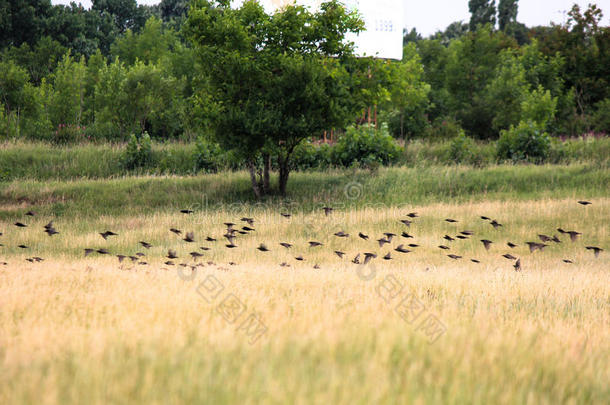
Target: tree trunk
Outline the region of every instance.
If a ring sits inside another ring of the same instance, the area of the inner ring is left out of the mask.
[[[250,176],[252,188],[256,198],[259,199],[262,197],[262,193],[257,180],[256,175],[256,171],[255,164],[252,162],[248,162],[247,165]]]
[[[290,158],[293,151],[296,145],[292,145],[294,146],[288,148],[284,157],[281,156],[281,153],[278,157],[279,173],[279,190],[282,197],[286,196],[287,183],[288,181],[290,170]]]
[[[271,157],[269,154],[265,153],[263,155],[263,183],[262,187],[263,191],[264,194],[268,194],[270,190],[270,179],[271,161]]]
[[[288,161],[288,157],[284,160],[280,160],[279,165],[279,190],[282,197],[286,197],[286,189],[290,170],[289,169]]]

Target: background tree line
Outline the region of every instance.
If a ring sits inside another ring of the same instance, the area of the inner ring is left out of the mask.
[[[209,128],[206,118],[214,107],[198,89],[209,84],[200,73],[209,69],[197,67],[193,47],[182,30],[190,4],[185,0],[164,0],[156,6],[137,5],[136,0],[94,0],[89,10],[77,4],[52,6],[49,0],[0,0],[0,95],[3,106],[0,121],[3,136],[53,139],[66,128],[80,127],[86,139],[125,139],[131,132],[147,130],[154,138],[190,137]],[[401,62],[368,61],[367,70],[349,90],[362,104],[377,104],[383,121],[387,121],[393,134],[400,137],[442,136],[444,131],[461,127],[471,136],[482,139],[496,139],[502,130],[518,124],[522,117],[524,103],[546,104],[551,110],[547,129],[556,134],[577,135],[590,130],[609,132],[610,29],[602,24],[602,12],[594,5],[583,11],[576,4],[570,11],[566,24],[527,28],[516,20],[518,0],[500,0],[497,9],[493,0],[470,0],[471,21],[452,23],[443,31],[424,39],[414,30],[405,33],[405,56]]]
[[[159,140],[206,138],[218,142],[223,149],[236,151],[253,171],[253,184],[263,191],[268,185],[268,170],[274,165],[287,180],[289,157],[302,140],[333,128],[342,132],[373,105],[378,109],[380,118],[395,138],[451,138],[462,136],[483,139],[535,134],[578,135],[592,131],[610,133],[610,29],[602,23],[602,11],[593,4],[584,11],[574,4],[564,24],[529,28],[517,21],[518,1],[470,0],[471,21],[451,23],[445,30],[423,39],[414,28],[404,34],[404,60],[394,61],[357,58],[341,41],[345,32],[362,29],[354,17],[336,7],[317,14],[294,6],[275,19],[251,1],[238,10],[229,9],[229,1],[165,0],[155,6],[137,5],[136,0],[94,0],[90,10],[76,4],[51,6],[50,0],[0,0],[0,137],[46,140],[58,143],[102,140],[121,141],[146,133]]]

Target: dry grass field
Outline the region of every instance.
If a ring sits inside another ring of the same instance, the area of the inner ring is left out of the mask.
[[[150,215],[102,217],[83,220],[69,215],[54,223],[60,234],[49,237],[41,231],[48,218],[32,217],[24,230],[2,222],[5,266],[0,266],[0,404],[126,403],[320,403],[507,404],[608,403],[610,396],[610,263],[608,254],[610,198],[595,198],[592,205],[584,207],[571,198],[434,204],[408,207],[365,207],[335,212],[327,217],[323,211],[295,212],[291,219],[282,218],[276,209],[252,206],[247,213],[238,209],[188,215],[152,211]],[[256,232],[236,238],[237,248],[227,249],[221,240],[225,221],[238,222],[241,216],[254,216]],[[144,250],[146,265],[119,264],[116,257],[93,254],[84,259],[83,247],[131,255]],[[168,247],[177,250],[177,262],[194,263],[187,254],[201,246],[210,247],[196,268],[163,265]],[[562,243],[549,242],[546,250],[530,253],[524,241],[537,241],[540,233],[560,236]],[[379,247],[375,241],[385,232],[410,232],[414,239],[395,237],[390,246]],[[350,262],[357,252],[375,252],[379,256],[364,267]],[[169,231],[170,226],[195,233],[196,243],[186,243]],[[441,237],[466,230],[475,232],[470,239],[448,242]],[[24,261],[34,253],[14,247],[18,241],[46,260],[37,264]],[[582,237],[573,243],[555,229],[582,231]],[[413,210],[419,214],[409,229],[397,221]],[[390,250],[403,242],[421,245],[404,254]],[[521,258],[522,271],[516,272],[505,252]],[[97,233],[108,228],[120,234],[105,241]],[[481,215],[496,219],[504,225],[496,230]],[[587,244],[606,248],[596,259]],[[143,239],[154,246],[147,251],[137,244]],[[487,252],[480,238],[495,241]],[[310,239],[324,243],[322,247],[308,248]],[[351,235],[347,239],[333,236],[340,229]],[[356,237],[360,231],[370,235],[369,242]],[[219,238],[218,242],[203,242],[208,234]],[[294,244],[290,251],[278,245],[282,241]],[[257,251],[258,243],[265,243],[270,252]],[[382,254],[392,251],[393,260],[382,260]],[[451,260],[446,253],[461,255],[463,259]],[[509,240],[519,245],[514,250],[505,245]],[[452,247],[448,252],[436,247],[442,244]],[[346,251],[342,260],[333,251]]]

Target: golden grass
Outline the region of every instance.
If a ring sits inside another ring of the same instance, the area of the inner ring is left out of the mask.
[[[50,238],[38,231],[45,221],[37,218],[28,231],[7,228],[2,241],[26,242],[47,259],[40,265],[24,262],[25,253],[7,248],[9,266],[0,267],[0,403],[486,403],[606,403],[610,397],[610,262],[606,251],[596,259],[583,245],[590,243],[607,249],[610,199],[598,199],[588,208],[571,201],[489,202],[458,205],[366,209],[325,217],[321,214],[296,214],[290,222],[265,209],[249,212],[258,219],[256,235],[241,238],[236,249],[214,248],[208,256],[218,265],[199,267],[192,278],[188,269],[179,277],[176,269],[161,265],[166,246],[177,246],[182,257],[191,250],[166,230],[171,226],[194,231],[199,239],[208,233],[220,236],[224,221],[237,219],[248,212],[222,212],[215,215],[185,216],[152,213],[148,218],[104,218],[82,225],[77,219],[56,222],[61,234]],[[375,243],[326,236],[339,229],[354,234],[361,230],[376,240],[384,230],[400,231],[404,227],[396,220],[411,209],[421,215],[409,231],[423,247],[389,262],[377,259],[365,270],[333,255],[332,250],[381,252]],[[135,252],[142,238],[156,245],[148,253],[149,266],[119,267],[114,257],[80,258],[80,246],[105,247],[97,232],[109,228],[122,235],[107,243],[109,250]],[[584,239],[552,246],[531,255],[521,244],[540,233],[553,234],[556,227],[582,231]],[[437,247],[443,234],[465,229],[476,231],[472,241],[453,242],[452,251],[483,261],[478,265],[465,260],[451,261]],[[412,296],[423,309],[421,318],[409,323],[394,310],[403,298]],[[246,309],[233,324],[218,313],[226,297],[236,297]],[[268,329],[256,342],[238,325],[254,312]],[[433,341],[419,325],[430,314],[447,329]],[[212,279],[224,286],[215,299],[198,293],[201,283]],[[523,272],[514,272],[511,262],[499,256],[508,251],[522,258]],[[477,216],[495,217],[505,226],[496,232]],[[389,281],[399,281],[403,289],[386,302]],[[498,242],[487,253],[478,240],[484,237]],[[296,243],[290,255],[277,244],[281,239]],[[304,245],[313,238],[327,244],[312,250]],[[263,254],[254,248],[263,241],[273,250]],[[445,216],[461,220],[456,226],[442,222]],[[508,240],[521,245],[515,250],[500,245]],[[298,264],[292,257],[302,253],[308,260]],[[278,267],[280,261],[291,262],[291,268]],[[561,262],[563,258],[573,259],[573,266]],[[372,274],[368,281],[357,272]]]

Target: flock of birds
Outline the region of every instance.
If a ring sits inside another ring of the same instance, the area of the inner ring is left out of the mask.
[[[417,244],[405,241],[415,237],[404,230],[399,235],[392,232],[386,232],[376,241],[380,249],[387,245],[392,246],[393,238],[401,238],[405,240],[380,257],[384,260],[393,260],[392,254],[408,254],[421,246]],[[256,231],[254,218],[242,217],[240,221],[241,227],[237,223],[229,222],[224,223],[226,230],[223,237],[227,242],[223,245],[228,249],[238,248],[237,241],[239,235],[247,235]],[[177,263],[178,255],[175,249],[168,249],[167,254],[164,258],[164,265],[169,266],[177,265],[194,269],[205,264],[198,262],[211,247],[201,246],[196,250],[192,251],[188,254],[193,262],[183,261]],[[539,241],[525,241],[531,253],[544,250],[551,243],[563,243],[557,235],[538,234]],[[446,234],[442,237],[445,242],[437,247],[445,252],[451,250],[450,244],[455,241],[470,239],[475,233],[470,230],[463,230],[453,236]],[[120,264],[127,259],[138,265],[148,265],[145,252],[138,252],[133,255],[121,254],[115,254]],[[352,263],[365,265],[377,258],[378,254],[371,252],[359,252],[351,259]],[[185,243],[196,243],[194,232],[185,232],[175,227],[168,230],[181,238]],[[514,271],[522,271],[521,259],[509,253],[505,253],[501,256],[513,262]],[[556,228],[559,233],[570,238],[572,243],[582,236],[581,232]],[[92,254],[107,255],[111,254],[107,248],[84,248],[84,257]],[[406,218],[398,220],[407,228],[420,216],[415,212],[406,214]],[[52,220],[43,227],[46,234],[50,237],[60,234]],[[496,220],[482,215],[481,220],[487,221],[495,230],[504,226]],[[104,240],[119,236],[116,232],[108,230],[98,233]],[[603,249],[597,246],[584,246],[597,258]],[[487,239],[480,239],[484,247],[488,252],[495,241]],[[325,245],[321,242],[313,240],[308,242],[309,248],[319,248]],[[36,263],[45,261],[39,256],[26,257],[27,262]],[[261,242],[256,249],[263,253],[272,250],[265,244]],[[333,236],[339,238],[349,238],[350,234],[338,230]],[[293,248],[293,243],[279,242],[280,247],[289,251]],[[446,253],[447,258],[454,260],[461,260],[463,256],[452,253]],[[347,256],[346,252],[334,249],[334,254],[342,260]],[[145,249],[149,249],[154,245],[145,241],[139,241],[139,245]],[[217,238],[208,235],[204,240],[209,243],[219,242]],[[333,207],[322,207],[326,216],[332,215]],[[369,241],[369,235],[359,232],[357,237],[365,241]],[[18,228],[27,228],[28,224],[16,221],[13,225]],[[300,262],[307,261],[302,255],[295,255],[294,259]],[[518,244],[509,241],[505,244],[513,250]],[[459,221],[451,218],[447,218],[443,220],[448,223],[458,223]],[[192,210],[185,209],[179,211],[185,215],[192,214]],[[29,246],[21,244],[16,247],[28,251]],[[591,205],[590,201],[577,201],[584,206]],[[36,215],[34,211],[29,211],[24,215],[32,217]],[[286,213],[279,213],[285,218],[290,218],[292,214]],[[477,258],[469,258],[472,263],[481,263]],[[280,267],[290,267],[290,263],[282,262]],[[563,258],[563,262],[570,264],[572,260]],[[319,264],[314,264],[313,269],[320,269]],[[9,265],[4,261],[0,261],[0,265]],[[215,265],[213,261],[208,261],[207,265]],[[228,265],[237,265],[233,261]],[[0,247],[5,246],[0,242]]]

